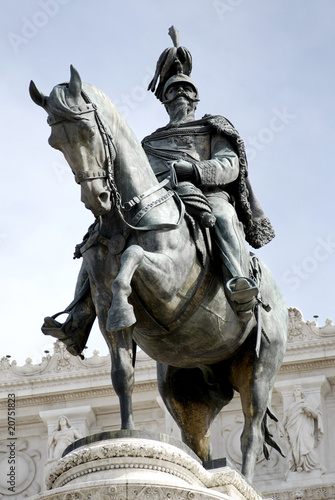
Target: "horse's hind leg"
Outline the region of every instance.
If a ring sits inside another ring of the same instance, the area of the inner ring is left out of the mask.
[[[213,420],[225,404],[229,402],[233,395],[233,391],[230,387],[225,397],[217,391],[215,385],[211,386],[206,382],[203,374],[200,369],[185,369],[172,367],[158,363],[157,365],[158,385],[159,391],[164,402],[167,408],[180,428],[183,440],[196,454],[203,461],[211,459],[210,442],[210,426]]]
[[[245,344],[243,352],[240,352],[239,357],[232,364],[231,379],[233,384],[238,390],[240,394],[243,413],[244,415],[244,427],[241,436],[242,466],[242,474],[250,481],[252,481],[256,463],[262,452],[265,441],[264,429],[262,425],[264,420],[267,408],[270,403],[270,398],[275,376],[278,370],[279,366],[276,359],[276,349],[275,342],[269,346],[261,348],[260,357],[256,358],[254,347],[255,338],[252,335],[251,342]]]
[[[265,380],[255,380],[251,391],[247,390],[242,390],[241,395],[242,406],[245,420],[244,427],[241,437],[242,463],[242,474],[250,481],[252,481],[257,460],[262,452],[264,441],[264,436],[262,430],[262,424],[268,404],[269,396],[269,390],[268,385]]]

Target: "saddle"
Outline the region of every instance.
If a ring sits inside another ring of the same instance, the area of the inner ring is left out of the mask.
[[[207,228],[211,228],[215,226],[216,219],[213,213],[210,205],[206,197],[200,189],[196,187],[193,183],[185,181],[186,182],[179,182],[177,186],[174,188],[177,193],[185,205],[186,211],[189,215],[193,216],[200,222],[201,226]]]

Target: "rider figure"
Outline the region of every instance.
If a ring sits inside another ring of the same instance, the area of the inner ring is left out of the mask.
[[[189,76],[181,73],[169,77],[158,96],[170,117],[168,125],[147,136],[142,143],[154,172],[159,180],[171,174],[173,170],[178,182],[189,181],[200,188],[210,205],[216,221],[213,231],[214,235],[216,265],[221,264],[221,269],[225,284],[225,292],[231,306],[242,322],[247,322],[252,316],[258,290],[256,284],[249,276],[250,258],[246,243],[245,231],[248,241],[257,248],[271,240],[274,234],[270,223],[263,213],[247,182],[246,161],[243,143],[236,130],[229,121],[222,117],[206,115],[202,120],[195,120],[195,111],[199,100],[197,87]]]

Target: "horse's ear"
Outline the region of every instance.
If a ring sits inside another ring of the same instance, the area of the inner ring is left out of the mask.
[[[72,96],[75,97],[79,96],[81,93],[82,87],[82,83],[81,78],[77,70],[71,65],[70,68],[71,72],[71,76],[69,84],[69,91]]]
[[[38,105],[44,108],[45,108],[47,99],[45,95],[37,89],[37,88],[34,82],[32,81],[30,82],[29,91],[30,95],[33,101]]]

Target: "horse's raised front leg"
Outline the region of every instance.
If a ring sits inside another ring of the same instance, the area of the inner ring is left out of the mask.
[[[134,384],[133,348],[132,335],[132,328],[128,328],[117,332],[110,336],[107,341],[109,348],[112,362],[111,375],[113,387],[119,398],[121,419],[121,429],[135,429],[133,418],[132,407],[132,396]]]
[[[135,272],[141,263],[144,257],[144,252],[143,248],[137,245],[132,245],[125,250],[122,256],[120,270],[112,285],[113,298],[111,306],[108,313],[107,325],[107,332],[114,332],[132,326],[136,321],[136,319],[132,305],[129,304],[128,299],[132,290],[131,285],[131,281]]]
[[[160,300],[165,301],[169,301],[178,290],[183,282],[183,276],[188,274],[174,272],[173,259],[164,253],[144,251],[140,245],[132,245],[124,251],[121,260],[121,265],[120,270],[112,285],[113,298],[111,306],[108,313],[107,326],[107,332],[114,332],[134,325],[136,319],[133,308],[129,303],[128,299],[132,291],[131,282],[136,271],[146,285],[146,287]]]

